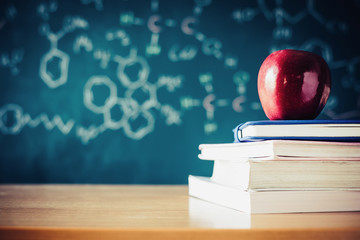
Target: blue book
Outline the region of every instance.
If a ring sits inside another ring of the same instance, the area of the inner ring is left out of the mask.
[[[360,142],[360,120],[266,120],[262,121],[251,121],[240,124],[233,130],[234,134],[234,142],[240,142],[258,141],[267,140],[305,140],[328,141],[345,141]]]

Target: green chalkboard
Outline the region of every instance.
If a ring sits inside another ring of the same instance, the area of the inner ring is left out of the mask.
[[[199,143],[233,142],[232,128],[243,121],[267,119],[259,101],[257,90],[257,74],[262,61],[273,51],[286,48],[300,49],[314,52],[322,56],[329,64],[333,81],[331,96],[319,119],[360,119],[360,54],[359,1],[285,1],[155,0],[128,0],[124,1],[96,0],[61,1],[57,0],[20,1],[0,1],[0,183],[106,183],[185,184],[189,174],[211,175],[212,163],[199,160],[197,156]]]

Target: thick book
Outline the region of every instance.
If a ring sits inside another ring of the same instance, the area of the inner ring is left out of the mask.
[[[291,213],[314,212],[331,212],[354,211],[360,211],[360,191],[348,190],[336,190],[322,191],[318,190],[308,191],[247,191],[234,187],[219,184],[214,182],[208,177],[190,176],[189,177],[189,195],[209,202],[247,213]]]
[[[337,141],[360,141],[360,120],[266,120],[264,121],[251,121],[240,124],[235,128],[233,129],[235,142],[239,142],[254,141],[274,139],[299,140]]]
[[[360,142],[349,142],[315,141],[289,140],[265,140],[265,141],[234,143],[204,144],[200,144],[199,147],[200,153],[198,158],[205,160],[241,160],[246,161],[250,159],[259,160],[288,160],[293,159],[304,160],[317,159],[360,160]]]
[[[210,225],[214,228],[239,229],[247,229],[251,228],[252,224],[251,220],[251,214],[246,213],[242,213],[233,209],[232,209],[218,205],[193,197],[188,197],[188,207],[189,219],[192,226],[203,227],[209,227]]]
[[[214,161],[213,174],[211,180],[218,183],[239,188],[245,190],[316,190],[346,189],[360,190],[360,161],[335,160],[291,160],[283,160],[277,161],[264,161],[250,160],[245,162],[241,161],[234,161],[218,160]]]

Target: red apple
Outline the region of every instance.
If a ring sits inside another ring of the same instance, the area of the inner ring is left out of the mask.
[[[323,58],[313,53],[305,51],[285,49],[277,51],[271,54],[265,59],[260,68],[258,76],[258,92],[263,109],[267,117],[271,120],[289,120],[293,119],[297,120],[314,119],[321,112],[325,105],[329,96],[331,87],[331,79],[329,67]]]

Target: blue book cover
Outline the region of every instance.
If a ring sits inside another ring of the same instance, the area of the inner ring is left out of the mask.
[[[360,120],[265,120],[261,121],[250,121],[240,124],[235,128],[233,129],[234,135],[234,142],[262,141],[263,140],[305,140],[328,141],[353,141],[360,142]],[[270,133],[273,127],[280,125],[285,125],[290,126],[290,131],[288,127],[286,134],[282,134],[281,132],[273,132],[275,135],[261,135],[257,134],[243,135],[244,129],[259,126],[265,126]],[[296,130],[300,125],[303,131],[308,125],[312,127],[306,130],[313,131],[311,130],[323,131],[322,133],[315,135],[296,134]],[[314,126],[321,126],[321,128],[314,128]]]

